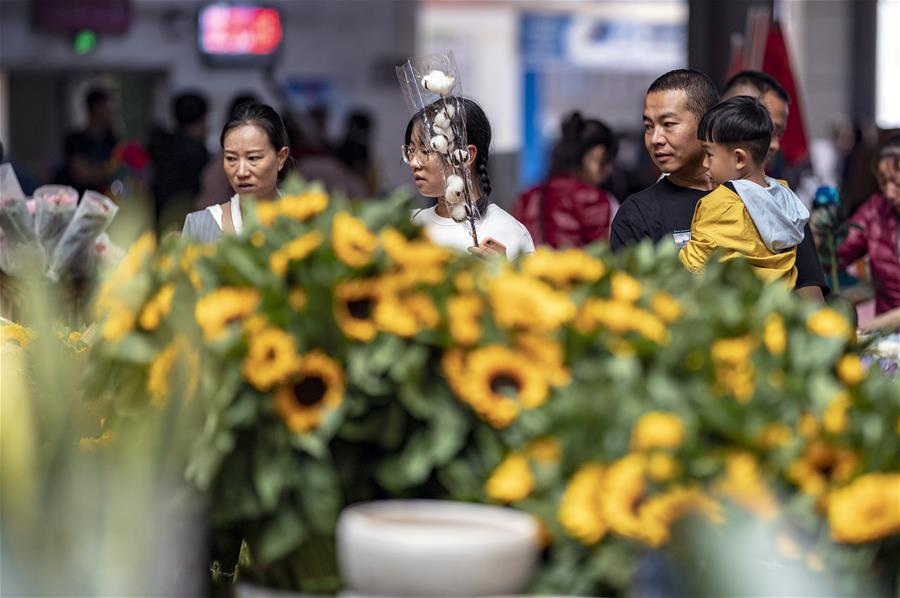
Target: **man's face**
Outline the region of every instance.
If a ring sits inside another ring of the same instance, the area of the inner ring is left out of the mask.
[[[767,109],[772,120],[773,126],[773,132],[769,146],[769,150],[767,156],[767,162],[771,161],[780,149],[781,140],[785,133],[788,117],[789,107],[787,103],[776,94],[770,91],[763,95],[760,100]]]
[[[768,166],[780,149],[781,140],[785,132],[788,119],[789,105],[771,90],[760,96],[759,90],[749,85],[738,85],[728,90],[722,99],[728,99],[738,96],[749,96],[758,98],[767,109],[773,124],[773,131],[766,160]]]
[[[645,147],[654,163],[662,172],[671,174],[699,167],[704,157],[704,150],[697,137],[698,119],[687,107],[687,96],[685,90],[667,90],[648,93],[645,99],[643,118]]]

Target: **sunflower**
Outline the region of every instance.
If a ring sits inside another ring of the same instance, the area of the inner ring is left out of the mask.
[[[181,373],[186,373],[186,383],[184,387],[184,395],[189,401],[193,396],[199,381],[199,357],[196,351],[191,350],[185,338],[178,336],[161,351],[156,356],[151,363],[148,372],[147,389],[154,407],[161,408],[165,405],[171,395],[173,377]]]
[[[449,334],[458,345],[468,346],[478,342],[482,335],[482,327],[480,321],[484,308],[483,302],[479,296],[474,294],[463,294],[450,297],[447,303]]]
[[[253,314],[260,300],[260,295],[255,289],[247,287],[223,287],[213,291],[198,300],[195,306],[195,319],[202,330],[206,339],[210,341],[219,337],[230,324]]]
[[[531,493],[534,487],[534,478],[529,465],[528,460],[525,456],[519,453],[512,453],[506,457],[492,473],[485,484],[485,492],[491,500],[502,503],[508,503],[524,499]]]
[[[651,479],[657,482],[663,482],[671,480],[681,472],[681,467],[678,461],[670,454],[665,452],[658,451],[650,454],[648,462],[648,473]]]
[[[858,355],[852,354],[846,354],[841,357],[836,366],[836,371],[840,379],[849,386],[857,385],[865,379],[867,372]]]
[[[666,323],[671,323],[678,320],[684,313],[683,307],[674,297],[667,293],[663,292],[656,292],[651,299],[651,305],[652,309],[657,316]]]
[[[644,414],[636,423],[632,431],[631,440],[631,450],[676,449],[682,444],[685,434],[684,427],[680,417],[672,413],[654,411]]]
[[[277,384],[281,383],[296,370],[299,358],[295,341],[292,335],[278,328],[270,327],[257,332],[251,337],[248,351],[242,363],[242,372],[245,378],[255,387],[260,390],[265,391]]]
[[[802,456],[788,465],[786,472],[786,477],[797,485],[803,493],[819,499],[819,507],[824,508],[828,500],[827,492],[832,485],[840,484],[849,480],[859,465],[859,459],[853,451],[843,447],[831,445],[821,440],[813,440],[806,447]]]
[[[372,316],[383,293],[381,280],[377,279],[359,279],[336,284],[334,291],[334,310],[335,318],[344,335],[353,340],[370,341],[377,335],[378,330]]]
[[[170,380],[172,373],[172,369],[179,355],[179,348],[176,342],[172,342],[156,355],[152,361],[148,371],[147,386],[147,390],[150,395],[153,406],[157,408],[162,408],[166,403],[169,397],[170,391]]]
[[[659,345],[669,343],[670,334],[663,320],[652,313],[639,308],[634,308],[632,323],[632,328],[642,336],[647,339],[652,341]]]
[[[459,292],[463,294],[472,293],[476,287],[476,282],[474,274],[468,270],[464,270],[456,273],[453,277],[453,281],[454,285]]]
[[[821,337],[849,339],[854,331],[844,316],[832,308],[828,307],[822,307],[807,318],[806,326],[809,331]]]
[[[594,282],[600,279],[606,271],[604,263],[600,260],[591,256],[582,250],[574,248],[556,251],[540,246],[535,252],[529,255],[522,261],[521,268],[522,273],[535,278],[542,278],[548,280],[556,287],[566,289],[578,282]]]
[[[826,407],[822,420],[822,427],[828,432],[832,434],[838,434],[846,430],[848,423],[848,418],[847,414],[850,404],[850,397],[846,391],[838,391],[831,399]]]
[[[134,329],[136,319],[134,312],[121,300],[115,299],[108,307],[102,330],[102,337],[106,340],[114,342],[120,340]]]
[[[275,201],[259,201],[261,202],[256,202],[254,210],[255,214],[261,225],[268,227],[272,225],[281,212],[279,203]]]
[[[586,463],[579,468],[567,484],[562,497],[557,517],[567,534],[586,545],[597,544],[605,535],[609,528],[603,512],[603,504],[604,482],[606,471],[601,463]]]
[[[285,196],[278,200],[278,206],[279,214],[283,215],[298,221],[305,221],[322,212],[328,207],[328,196],[323,191],[317,190],[306,192],[301,194]]]
[[[719,339],[714,342],[711,349],[711,355],[715,368],[715,388],[717,392],[734,396],[741,403],[747,403],[752,397],[755,389],[754,380],[755,371],[750,357],[755,349],[756,341],[751,335],[740,337]]]
[[[15,323],[11,323],[0,326],[0,344],[4,344],[8,342],[13,342],[17,344],[21,347],[26,347],[35,338],[35,334],[27,328]]]
[[[423,330],[432,330],[440,323],[440,315],[431,297],[423,292],[414,292],[401,295],[386,293],[376,305],[373,317],[379,329],[402,337],[409,338],[414,336]]]
[[[658,547],[669,541],[672,525],[681,518],[692,513],[701,514],[711,521],[719,523],[724,520],[720,505],[714,500],[696,488],[681,486],[677,486],[661,494],[651,497],[640,507],[640,518],[643,524],[643,541],[651,547]]]
[[[559,387],[567,385],[571,379],[570,371],[564,366],[565,352],[561,344],[553,338],[540,335],[523,333],[517,336],[516,341],[517,348],[530,358],[536,366],[541,369],[549,384]]]
[[[291,261],[299,261],[304,259],[322,243],[323,237],[319,231],[313,231],[298,236],[274,252],[270,256],[270,268],[277,276],[284,276]]]
[[[764,521],[769,521],[775,518],[780,510],[775,496],[765,483],[757,462],[753,456],[748,453],[738,452],[727,456],[725,477],[719,480],[714,486],[714,491],[718,494],[729,498],[741,507],[757,516]]]
[[[638,511],[638,506],[645,497],[647,460],[642,453],[632,453],[613,463],[607,471],[604,480],[605,487],[602,502],[603,515],[612,531],[624,537],[645,541],[645,530]]]
[[[633,303],[641,296],[642,290],[641,283],[637,280],[624,272],[616,271],[611,276],[611,295],[614,300],[627,303]]]
[[[828,508],[828,518],[832,537],[835,541],[854,544],[870,542],[900,533],[900,474],[872,473],[860,477],[848,486],[831,492]]]
[[[555,290],[546,283],[519,273],[505,271],[491,279],[488,284],[489,299],[495,319],[500,326],[510,329],[520,329],[538,332],[552,332],[575,316],[576,310],[574,305],[565,293]]]
[[[373,253],[378,245],[378,238],[370,232],[363,221],[345,212],[341,212],[335,216],[332,226],[332,245],[337,256],[342,262],[351,267],[358,268],[369,264],[372,260]]]
[[[171,283],[165,283],[159,290],[145,305],[141,311],[138,321],[141,328],[148,331],[157,329],[163,317],[171,311],[175,290],[175,286]]]
[[[763,341],[766,348],[772,355],[781,355],[785,350],[787,342],[787,332],[782,318],[777,314],[772,313],[766,318],[764,326]]]
[[[300,358],[299,366],[291,377],[276,390],[274,397],[274,409],[293,433],[301,434],[317,428],[327,413],[339,407],[343,401],[344,385],[344,375],[340,364],[329,357],[322,351],[314,350]]]
[[[408,240],[397,230],[389,228],[381,231],[380,236],[382,246],[390,259],[396,267],[398,276],[403,282],[407,286],[420,282],[428,284],[437,284],[444,281],[446,274],[445,267],[454,254],[448,249],[437,245],[427,238],[415,240]]]
[[[290,290],[288,297],[288,303],[291,308],[296,311],[302,310],[307,304],[307,297],[305,292],[300,288],[294,288]]]
[[[526,453],[528,457],[539,463],[550,464],[554,464],[559,463],[562,455],[562,446],[558,439],[550,437],[536,439],[530,442],[526,447]]]
[[[777,422],[765,426],[760,433],[758,440],[759,446],[770,449],[775,448],[780,448],[785,446],[791,441],[792,435],[791,429],[783,423]]]
[[[85,437],[80,439],[78,445],[80,450],[87,453],[94,453],[109,445],[115,438],[115,433],[110,430],[106,430],[96,437]]]
[[[633,329],[636,319],[638,309],[629,303],[595,298],[584,301],[575,320],[575,327],[583,334],[587,334],[595,330],[599,324],[607,330],[615,334],[621,334]]]
[[[506,427],[515,419],[521,409],[532,409],[541,405],[547,400],[548,392],[547,382],[528,357],[521,353],[499,345],[491,345],[474,351],[464,358],[462,369],[448,372],[448,377],[454,377],[451,387],[456,389],[459,397],[473,408],[478,415],[498,428]],[[457,362],[453,366],[460,367]]]

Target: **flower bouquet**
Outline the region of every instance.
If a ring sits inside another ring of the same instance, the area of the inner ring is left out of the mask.
[[[73,188],[59,185],[45,185],[35,190],[34,197],[36,206],[35,225],[35,233],[44,251],[44,255],[49,258],[53,253],[75,213],[78,202],[77,192]]]
[[[191,245],[168,239],[158,248],[149,235],[136,243],[98,292],[99,341],[92,349],[87,375],[94,393],[127,387],[130,395],[109,406],[110,428],[179,403],[196,405],[203,412],[186,459],[186,477],[209,498],[215,583],[230,583],[238,578],[269,586],[312,592],[335,592],[341,583],[332,544],[338,513],[347,505],[378,498],[436,498],[510,505],[540,520],[545,556],[529,590],[547,594],[618,594],[652,589],[663,575],[645,573],[652,556],[663,554],[680,587],[701,593],[692,537],[726,538],[731,549],[750,545],[746,530],[761,530],[757,551],[734,557],[700,581],[737,580],[736,567],[760,581],[767,566],[802,572],[818,586],[850,593],[896,591],[895,566],[900,550],[900,408],[898,383],[864,367],[852,328],[841,311],[802,301],[778,285],[764,286],[743,262],[713,263],[699,276],[683,270],[672,248],[644,245],[613,255],[602,245],[583,250],[540,250],[515,262],[480,260],[436,246],[408,222],[407,197],[355,205],[326,195],[319,186],[289,181],[279,201],[246,205],[245,230],[214,245]],[[715,585],[714,594],[735,591]]]

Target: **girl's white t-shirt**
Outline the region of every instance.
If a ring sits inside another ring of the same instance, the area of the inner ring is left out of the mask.
[[[490,236],[506,246],[508,259],[512,259],[521,254],[533,253],[535,249],[532,238],[526,227],[507,212],[495,204],[489,204],[483,217],[474,223],[479,242]],[[436,212],[436,205],[430,208],[414,211],[412,219],[413,223],[423,226],[431,240],[439,245],[465,251],[474,244],[469,231],[468,223],[459,223],[450,218],[439,216]]]
[[[240,207],[240,199],[239,194],[234,194],[230,200],[230,205],[232,220],[236,234],[240,234],[242,230],[242,215]],[[222,207],[217,203],[206,208],[210,213],[214,219],[220,230],[222,230]]]

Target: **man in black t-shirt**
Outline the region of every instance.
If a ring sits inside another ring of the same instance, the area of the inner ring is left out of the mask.
[[[72,186],[80,193],[87,189],[105,192],[110,183],[109,162],[117,142],[113,129],[115,119],[112,95],[108,90],[98,87],[90,90],[86,97],[86,106],[88,114],[88,123],[86,129],[68,134],[64,140],[64,152],[65,162],[56,179],[58,183]]]
[[[666,73],[655,80],[649,88],[645,99],[643,119],[645,146],[654,163],[665,175],[652,186],[628,197],[619,210],[612,224],[610,243],[614,251],[649,238],[656,243],[664,240],[683,246],[690,238],[690,228],[696,203],[713,188],[703,164],[705,152],[696,134],[699,122],[708,109],[718,102],[718,92],[708,76],[693,69],[680,69]],[[795,289],[804,297],[822,300],[829,291],[808,224],[804,239],[798,247],[797,261],[798,277]]]

